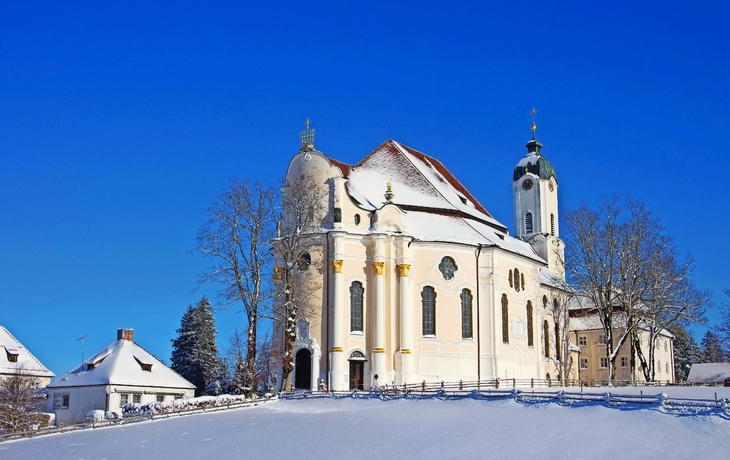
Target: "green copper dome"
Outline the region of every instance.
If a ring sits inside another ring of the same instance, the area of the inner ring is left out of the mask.
[[[537,140],[533,138],[526,145],[528,152],[520,161],[515,168],[513,174],[513,181],[520,179],[524,174],[529,173],[535,174],[541,179],[549,179],[554,176],[557,181],[555,170],[552,164],[544,157],[540,153],[542,146]]]

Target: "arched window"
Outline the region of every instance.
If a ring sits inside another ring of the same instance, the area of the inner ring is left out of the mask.
[[[534,347],[533,322],[533,306],[531,301],[528,301],[526,306],[527,322],[527,335],[528,347]]]
[[[436,317],[435,313],[436,303],[436,294],[434,288],[427,286],[423,288],[421,293],[422,301],[422,335],[427,336],[435,336],[435,325]]]
[[[513,274],[512,270],[509,270],[509,283],[510,287],[514,287],[513,280]]]
[[[546,295],[544,295],[542,299],[543,307],[543,308],[547,308],[548,306],[548,299]]]
[[[517,292],[521,291],[520,290],[520,273],[518,269],[516,267],[514,270],[514,287]]]
[[[561,360],[561,348],[560,331],[560,327],[556,323],[555,328],[555,337],[556,351],[555,355],[557,360]]]
[[[355,281],[351,285],[349,289],[350,293],[350,328],[351,332],[363,332],[363,297],[364,291],[362,283]]]
[[[545,320],[544,323],[543,327],[544,343],[544,353],[546,358],[550,358],[550,345],[549,328],[549,324],[547,320]]]
[[[520,274],[521,289],[524,290],[525,288],[525,280],[523,272],[522,274]]]
[[[556,313],[559,309],[559,303],[557,299],[555,298],[554,297],[553,304],[553,309]]]
[[[469,289],[463,289],[461,293],[461,319],[462,339],[468,339],[472,338],[472,301],[473,297]]]
[[[503,294],[501,299],[502,311],[502,329],[503,343],[509,343],[509,333],[508,326],[509,321],[508,302],[507,295]]]
[[[527,212],[524,217],[525,223],[525,233],[528,234],[532,234],[533,232],[533,216],[531,212]]]
[[[298,270],[303,271],[308,269],[308,268],[311,264],[311,257],[309,253],[308,252],[304,252],[299,255],[299,256],[296,262],[296,266]]]
[[[448,257],[443,257],[438,267],[442,274],[445,280],[449,281],[454,278],[454,272],[458,269],[453,258],[446,256]]]
[[[551,213],[550,218],[550,224],[551,232],[551,236],[555,236],[555,218],[554,214]]]

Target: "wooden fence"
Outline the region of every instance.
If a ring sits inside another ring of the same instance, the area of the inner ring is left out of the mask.
[[[0,434],[0,442],[16,439],[33,437],[43,435],[55,433],[63,433],[71,431],[91,429],[129,424],[147,420],[155,420],[173,417],[204,413],[208,413],[243,407],[253,407],[268,401],[267,399],[260,399],[260,400],[236,402],[219,405],[200,405],[199,407],[162,412],[154,414],[149,414],[134,416],[121,417],[117,419],[98,421],[87,421],[65,425],[52,426],[36,430],[32,430],[19,432],[7,432]]]

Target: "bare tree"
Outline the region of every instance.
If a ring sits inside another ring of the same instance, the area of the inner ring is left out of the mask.
[[[609,379],[614,381],[616,372],[616,361],[620,347],[629,339],[637,350],[640,327],[646,327],[650,309],[655,308],[657,333],[669,324],[670,319],[675,316],[687,319],[696,318],[699,311],[695,307],[697,299],[683,303],[684,307],[668,307],[685,294],[684,301],[691,297],[686,287],[691,285],[689,279],[691,260],[682,268],[678,268],[675,262],[676,256],[671,237],[665,234],[662,225],[641,202],[629,199],[612,198],[603,200],[597,212],[585,205],[567,214],[566,220],[568,231],[565,266],[570,282],[576,288],[578,296],[586,300],[590,310],[599,316],[606,338],[606,355],[609,365]],[[673,313],[665,313],[674,308]],[[632,368],[636,364],[632,358]]]
[[[689,256],[682,265],[676,262],[676,249],[668,244],[662,252],[657,254],[653,269],[643,275],[646,288],[641,300],[639,328],[648,334],[646,350],[644,349],[637,330],[632,333],[633,348],[640,363],[645,380],[651,382],[655,381],[655,351],[657,339],[662,331],[667,331],[676,323],[684,324],[704,321],[704,313],[710,297],[709,292],[699,290],[693,285],[691,277],[693,260]]]
[[[199,283],[211,281],[220,283],[222,287],[219,294],[225,305],[230,306],[241,302],[247,319],[246,352],[243,364],[249,370],[255,369],[257,354],[257,335],[258,321],[265,303],[271,299],[273,292],[267,288],[268,273],[273,259],[270,250],[270,243],[274,237],[276,217],[275,209],[276,193],[273,188],[258,182],[242,182],[234,181],[229,188],[221,194],[215,204],[207,210],[208,218],[198,233],[196,249],[214,260],[213,265],[200,278]],[[248,386],[253,386],[254,382],[244,382]],[[251,375],[250,371],[243,375]]]
[[[572,349],[570,339],[570,322],[569,301],[572,296],[572,292],[565,282],[561,281],[561,286],[552,291],[553,298],[549,308],[554,322],[555,346],[556,352],[552,359],[559,372],[558,380],[569,381],[573,363],[572,358]]]
[[[10,432],[32,430],[39,425],[43,416],[42,411],[45,399],[39,392],[39,382],[37,378],[29,376],[22,366],[18,366],[14,373],[4,378],[0,378],[0,427]]]
[[[281,215],[277,228],[277,237],[272,247],[277,266],[274,277],[277,290],[277,299],[273,304],[271,317],[281,328],[280,343],[276,344],[281,354],[282,373],[281,380],[282,388],[289,388],[294,367],[294,351],[300,318],[314,312],[313,304],[318,293],[321,289],[321,277],[312,275],[321,271],[322,249],[325,235],[322,229],[322,222],[326,215],[329,185],[317,183],[313,178],[305,176],[283,184],[281,196]]]

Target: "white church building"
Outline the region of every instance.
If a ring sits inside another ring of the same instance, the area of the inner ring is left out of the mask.
[[[512,179],[516,236],[512,235],[438,160],[390,139],[353,166],[340,162],[313,148],[313,134],[307,125],[300,151],[290,160],[286,182],[308,179],[322,186],[328,201],[321,222],[320,250],[312,252],[308,275],[318,290],[307,310],[307,317],[299,320],[293,383],[299,388],[316,389],[322,379],[334,390],[367,389],[378,385],[442,381],[547,378],[559,378],[555,360],[553,324],[547,304],[557,296],[564,276],[558,214],[558,183],[553,165],[541,154],[542,145],[536,140],[534,136],[527,144],[527,153],[517,162]]]

